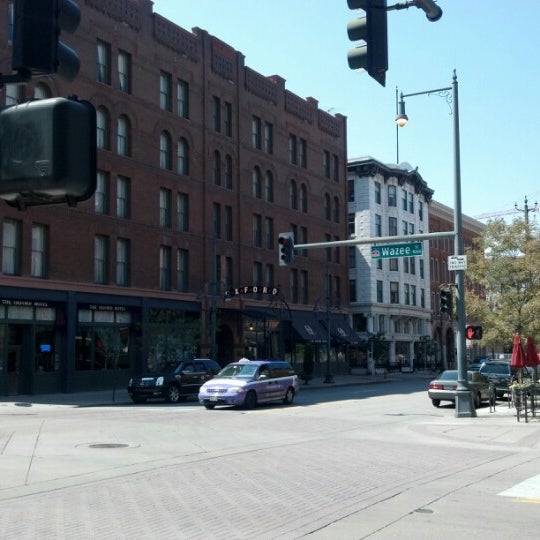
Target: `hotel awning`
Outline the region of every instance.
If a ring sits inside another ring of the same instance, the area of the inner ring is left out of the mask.
[[[358,344],[360,341],[356,333],[351,327],[345,315],[330,313],[328,319],[325,314],[319,313],[319,319],[326,331],[327,324],[329,318],[330,327],[330,331],[332,338],[343,343],[352,344]]]
[[[309,312],[304,313],[300,312],[292,312],[292,326],[302,339],[307,342],[318,343],[325,343],[327,340],[327,332],[316,318],[315,315]]]

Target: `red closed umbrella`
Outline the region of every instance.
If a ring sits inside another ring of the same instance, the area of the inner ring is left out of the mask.
[[[524,353],[519,333],[516,333],[514,337],[512,354],[511,359],[511,366],[518,368],[523,368],[525,365],[525,353]]]
[[[530,336],[527,337],[527,342],[525,354],[525,365],[533,368],[537,366],[539,362],[538,355],[534,343],[533,338]]]

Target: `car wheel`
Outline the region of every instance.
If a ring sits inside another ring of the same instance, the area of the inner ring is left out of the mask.
[[[170,385],[167,391],[166,401],[170,403],[178,403],[180,400],[180,392],[178,386],[174,385]]]
[[[295,394],[295,390],[291,387],[289,387],[287,391],[283,400],[283,404],[288,405],[292,404],[294,400]]]
[[[147,399],[143,397],[132,397],[133,402],[137,404],[139,404],[146,403]]]
[[[477,409],[480,408],[482,401],[480,393],[476,393],[473,398],[474,402],[474,406],[476,410]]]
[[[208,403],[204,404],[204,407],[209,410],[213,410],[215,407],[215,405],[213,404]]]
[[[438,399],[432,399],[432,403],[434,407],[439,407],[440,405],[440,400]]]
[[[248,392],[245,398],[244,403],[244,407],[247,409],[253,409],[257,404],[257,396],[256,394],[253,390]]]

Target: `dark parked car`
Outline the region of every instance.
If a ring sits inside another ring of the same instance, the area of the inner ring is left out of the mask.
[[[492,360],[492,358],[488,356],[483,356],[485,357],[479,357],[477,358],[469,364],[468,370],[473,371],[479,371],[479,370],[483,363],[487,362]]]
[[[509,392],[509,386],[513,379],[517,379],[518,373],[517,369],[511,366],[509,362],[501,361],[489,361],[483,363],[479,371],[487,377],[490,383],[494,384],[497,398],[502,398],[504,394]],[[528,368],[524,368],[524,377],[529,377],[530,375]]]
[[[128,383],[127,390],[132,400],[136,403],[143,403],[150,399],[161,399],[171,403],[176,403],[187,398],[188,396],[197,395],[202,384],[210,379],[221,370],[221,366],[211,359],[195,359],[174,364],[168,363],[157,367],[149,373],[142,376],[132,377]]]
[[[440,406],[441,401],[448,401],[455,402],[455,395],[457,387],[458,370],[446,370],[440,374],[437,378],[429,383],[428,396],[436,408]],[[489,383],[487,377],[476,371],[467,371],[468,386],[472,394],[475,408],[479,408],[483,400],[489,400]]]

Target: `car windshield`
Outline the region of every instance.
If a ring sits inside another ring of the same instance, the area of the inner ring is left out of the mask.
[[[179,364],[178,362],[169,361],[165,360],[154,362],[148,361],[147,373],[157,375],[157,374],[170,373],[174,372]]]
[[[438,380],[453,381],[457,381],[458,379],[458,371],[456,370],[447,370],[442,373],[438,378]],[[467,371],[467,379],[470,381],[474,380],[473,379],[473,372],[471,371]]]
[[[458,372],[454,370],[446,370],[448,371],[444,371],[439,377],[439,380],[451,380],[456,381],[458,377]]]
[[[487,372],[495,374],[503,374],[505,375],[509,373],[509,366],[505,364],[485,364],[483,368],[482,369],[483,372]]]
[[[250,378],[254,376],[257,370],[258,365],[242,364],[232,364],[227,366],[220,371],[217,376],[223,378]]]

